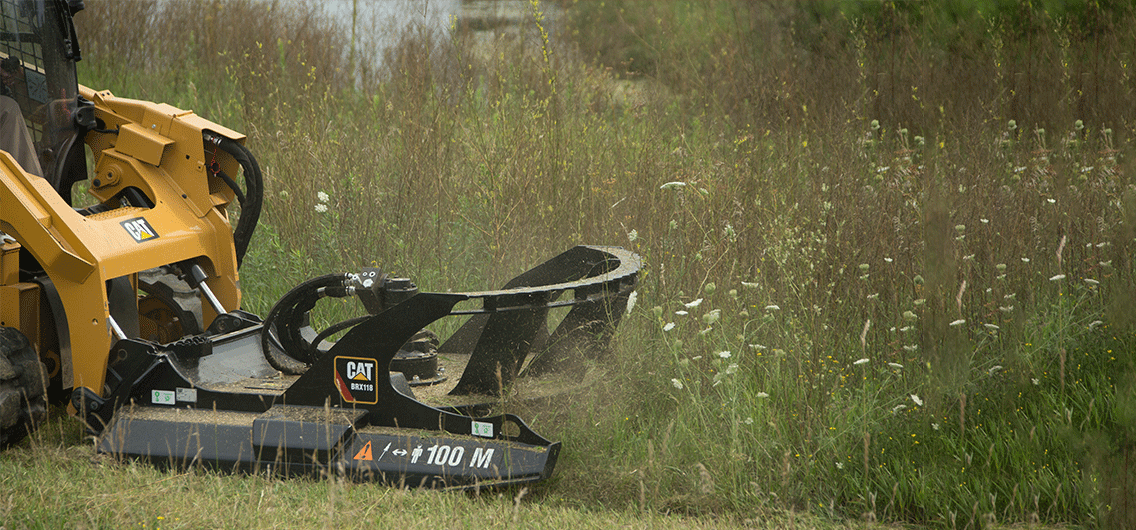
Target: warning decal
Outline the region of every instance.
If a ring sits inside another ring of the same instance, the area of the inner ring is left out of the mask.
[[[334,383],[344,401],[351,403],[374,404],[378,402],[378,386],[376,380],[378,373],[377,364],[373,359],[348,357],[335,357],[335,364]]]
[[[372,455],[372,445],[369,440],[363,447],[354,457],[354,460],[373,460]]]

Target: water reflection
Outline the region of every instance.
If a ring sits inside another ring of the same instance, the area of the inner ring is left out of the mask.
[[[491,51],[505,39],[514,42],[519,39],[532,42],[540,38],[533,22],[534,11],[531,2],[526,0],[325,0],[321,7],[327,15],[337,22],[350,37],[362,61],[381,71],[388,50],[396,46],[407,32],[420,36],[429,36],[436,44],[456,38],[466,43],[474,56],[480,57],[494,55]],[[561,7],[550,2],[539,2],[537,10],[541,14],[543,28],[556,43],[555,33]]]
[[[325,0],[324,6],[328,14],[340,20],[348,27],[354,19],[357,32],[372,32],[376,34],[391,34],[410,26],[420,25],[452,37],[452,29],[466,31],[486,31],[519,25],[532,16],[532,5],[526,0]],[[546,25],[555,23],[558,7],[542,2],[539,8]]]

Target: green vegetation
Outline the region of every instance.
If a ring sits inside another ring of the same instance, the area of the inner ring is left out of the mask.
[[[457,25],[451,38],[429,28],[361,21],[361,27],[388,28],[398,46],[380,50],[305,5],[234,0],[213,3],[88,0],[79,30],[85,46],[82,83],[124,96],[168,102],[245,132],[267,175],[266,212],[242,272],[246,308],[263,314],[286,289],[312,275],[376,263],[409,275],[427,290],[492,288],[533,264],[576,243],[620,244],[637,250],[647,263],[636,305],[619,329],[615,378],[562,413],[536,417],[535,428],[566,444],[555,478],[529,492],[534,525],[550,510],[627,510],[783,522],[786,514],[961,528],[1033,522],[1125,528],[1136,523],[1136,458],[1134,222],[1132,49],[1136,49],[1136,14],[1128,4],[1112,2],[808,2],[568,2],[534,5],[520,30],[487,36]],[[179,477],[128,467],[103,483],[83,462],[50,459],[98,489],[137,488],[135,474],[203,496],[301,495],[311,505],[329,495],[398,508],[424,497],[365,487],[198,476]],[[4,491],[22,468],[48,482],[67,483],[18,450],[2,454]],[[8,515],[20,521],[40,520],[21,490]],[[459,515],[481,501],[428,496]],[[90,455],[86,447],[24,449]],[[563,8],[555,33],[543,10]],[[68,513],[106,512],[95,500]],[[488,511],[512,511],[510,492]],[[250,513],[261,505],[250,499],[235,504]],[[613,525],[641,525],[613,515]],[[593,523],[566,518],[556,526]],[[124,518],[90,522],[114,527]]]
[[[145,465],[126,465],[92,460],[90,447],[74,439],[68,426],[62,438],[54,421],[47,432],[38,434],[30,447],[6,451],[0,469],[0,481],[5,495],[0,496],[0,522],[7,528],[89,528],[166,530],[214,528],[265,529],[290,528],[359,528],[377,525],[409,529],[468,528],[621,528],[704,529],[741,527],[735,522],[626,511],[596,511],[548,501],[544,492],[526,489],[469,495],[357,485],[334,479],[318,481],[160,471]],[[787,523],[805,529],[832,529],[836,526],[805,513],[752,522],[747,528],[776,528]]]

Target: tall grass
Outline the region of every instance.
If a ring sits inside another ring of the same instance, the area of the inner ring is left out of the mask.
[[[959,528],[1032,521],[1123,526],[1132,524],[1133,257],[1132,106],[1131,57],[1136,17],[1130,8],[1089,3],[1083,10],[1046,10],[1026,4],[968,11],[959,4],[904,3],[594,2],[534,3],[520,29],[438,28],[364,21],[397,37],[398,46],[381,50],[352,35],[307,3],[235,1],[199,3],[89,0],[78,21],[86,49],[83,82],[125,96],[165,101],[244,131],[267,173],[265,222],[242,271],[248,309],[264,312],[285,289],[310,275],[375,263],[409,274],[428,290],[489,288],[574,243],[629,245],[647,259],[638,303],[621,328],[614,376],[566,415],[548,414],[536,423],[567,443],[558,475],[539,495],[550,502],[759,516],[784,510]],[[556,33],[544,13],[563,8]]]

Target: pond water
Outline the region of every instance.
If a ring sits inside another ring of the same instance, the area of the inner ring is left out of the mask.
[[[525,0],[324,0],[323,7],[330,16],[341,20],[345,27],[350,27],[354,19],[356,34],[374,36],[380,40],[380,44],[389,45],[393,43],[398,31],[407,27],[422,26],[446,37],[452,37],[451,31],[456,28],[469,33],[515,31],[518,27],[532,20],[532,4]],[[552,33],[560,11],[560,7],[543,1],[538,8],[544,17],[545,29]]]
[[[462,41],[472,56],[488,60],[495,56],[501,44],[507,42],[525,42],[538,43],[541,38],[534,22],[534,9],[530,0],[326,0],[318,5],[322,13],[336,21],[352,39],[359,51],[372,58],[372,66],[381,72],[386,50],[399,44],[401,36],[407,31],[431,36],[436,44],[455,39]],[[557,28],[562,15],[560,4],[543,1],[536,5],[542,19],[542,25],[548,34],[552,47],[558,47]]]

